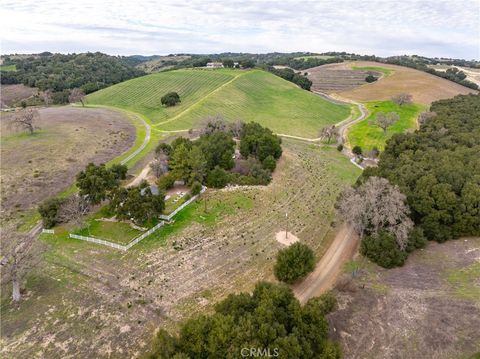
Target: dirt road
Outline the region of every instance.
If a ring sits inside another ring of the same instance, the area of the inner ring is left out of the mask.
[[[346,225],[342,225],[331,245],[316,266],[315,270],[301,282],[293,286],[294,293],[297,298],[302,304],[306,302],[311,298],[319,295],[332,287],[335,281],[343,269],[344,264],[352,258],[356,251],[359,242],[359,238],[355,233],[352,228]]]

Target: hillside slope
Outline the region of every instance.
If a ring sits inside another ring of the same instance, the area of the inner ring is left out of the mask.
[[[159,130],[170,131],[186,130],[198,127],[207,116],[222,115],[228,120],[256,121],[278,133],[309,137],[317,137],[319,130],[324,126],[340,122],[351,114],[350,106],[334,104],[314,94],[300,89],[295,85],[272,74],[258,70],[245,71],[235,70],[197,70],[187,69],[153,74],[121,83],[88,96],[88,103],[118,107],[137,112],[147,117]],[[174,107],[168,108],[161,106],[160,98],[169,91],[175,91],[179,93],[182,103]]]
[[[390,75],[383,78],[374,83],[365,85],[346,91],[338,92],[343,97],[362,102],[384,100],[389,100],[391,97],[400,93],[410,93],[413,97],[413,102],[428,105],[434,101],[450,98],[460,94],[475,93],[475,91],[445,79],[417,70],[405,67],[380,63],[363,61],[349,63],[349,66],[362,67],[380,67],[393,71]]]

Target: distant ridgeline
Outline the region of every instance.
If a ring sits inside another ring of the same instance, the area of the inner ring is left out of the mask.
[[[68,90],[75,88],[80,88],[87,94],[120,82],[143,75],[144,72],[134,67],[136,62],[127,57],[111,56],[102,53],[61,54],[44,53],[33,55],[7,55],[2,57],[4,66],[15,65],[15,71],[2,72],[1,84],[23,84],[31,87],[35,87],[42,91],[49,90],[55,93],[67,93],[63,98],[68,98]]]

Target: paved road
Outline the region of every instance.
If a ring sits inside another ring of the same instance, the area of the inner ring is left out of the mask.
[[[332,288],[336,280],[343,270],[344,265],[353,257],[357,249],[359,241],[358,237],[351,227],[343,225],[338,232],[334,240],[322,258],[317,264],[315,270],[302,281],[293,287],[294,293],[297,298],[302,304],[306,302],[311,298],[319,295]]]

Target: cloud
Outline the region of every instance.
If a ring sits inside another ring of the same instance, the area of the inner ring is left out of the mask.
[[[133,2],[122,0],[89,0],[77,1],[65,0],[61,2],[53,0],[4,0],[2,12],[2,53],[50,51],[63,52],[101,51],[116,54],[163,54],[179,52],[195,53],[232,52],[346,51],[381,55],[414,54],[468,58],[480,58],[480,0],[462,1],[415,1],[411,0],[391,1],[328,0],[324,1],[215,1],[193,0],[181,3],[171,0]]]

